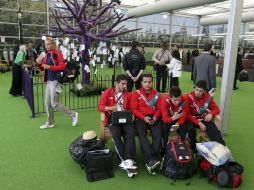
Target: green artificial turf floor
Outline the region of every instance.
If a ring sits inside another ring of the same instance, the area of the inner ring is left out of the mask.
[[[170,180],[165,177],[161,174],[154,176],[149,175],[145,168],[139,146],[137,142],[137,163],[139,171],[138,175],[132,179],[128,178],[126,173],[118,168],[115,158],[115,177],[110,179],[105,180],[92,183],[86,181],[84,172],[72,159],[69,154],[68,149],[69,144],[78,136],[87,130],[96,130],[98,135],[99,127],[99,115],[96,109],[87,109],[79,111],[79,122],[77,127],[71,127],[71,122],[69,118],[65,117],[59,113],[55,114],[56,122],[55,120],[56,127],[48,130],[42,130],[38,127],[46,121],[46,114],[41,114],[34,118],[30,118],[31,113],[25,99],[21,97],[12,97],[8,93],[11,82],[11,73],[9,72],[4,74],[0,73],[0,190],[7,190],[86,190],[117,189],[121,190],[140,189],[150,190],[161,189],[179,190],[186,189],[193,190],[204,189],[208,190],[217,188],[216,184],[209,184],[205,178],[200,179],[199,175],[195,175],[192,179],[190,187],[185,185],[188,180],[178,180],[174,185],[170,185]],[[228,134],[224,137],[236,161],[244,165],[244,183],[238,189],[252,190],[254,186],[254,179],[252,176],[254,173],[254,129],[253,125],[254,109],[254,83],[248,82],[243,83],[237,83],[240,89],[233,92]],[[183,72],[183,76],[179,82],[184,93],[192,90],[192,84],[189,73]],[[221,79],[217,77],[218,89],[215,99],[217,103],[219,100]],[[107,146],[114,150],[112,142],[108,141]]]

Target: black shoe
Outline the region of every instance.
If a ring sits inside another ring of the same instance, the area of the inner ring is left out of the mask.
[[[235,87],[234,86],[233,90],[237,90],[239,88]]]

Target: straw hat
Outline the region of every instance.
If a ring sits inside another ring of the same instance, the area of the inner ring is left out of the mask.
[[[89,140],[97,138],[97,136],[95,131],[87,131],[83,133],[83,140]]]

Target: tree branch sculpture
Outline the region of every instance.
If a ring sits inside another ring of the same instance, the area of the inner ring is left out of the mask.
[[[84,69],[86,65],[89,67],[89,49],[93,41],[98,40],[105,40],[122,35],[126,33],[138,30],[139,29],[128,30],[122,31],[123,26],[115,30],[114,30],[120,23],[134,17],[125,17],[125,14],[119,13],[114,9],[116,4],[112,2],[108,4],[102,6],[98,6],[97,0],[82,0],[84,1],[76,0],[62,0],[65,6],[59,6],[51,10],[57,24],[55,27],[51,27],[51,31],[54,31],[64,35],[69,35],[76,38],[80,41],[81,47],[85,47],[82,50],[82,82],[86,84],[90,83],[90,73]],[[76,24],[72,24],[74,19]]]

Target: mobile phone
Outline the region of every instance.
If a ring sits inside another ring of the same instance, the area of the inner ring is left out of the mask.
[[[216,88],[212,88],[211,91],[211,93],[214,93],[216,90]]]
[[[182,109],[180,109],[179,111],[178,109],[178,114],[181,114],[182,113]]]
[[[175,124],[171,126],[170,131],[175,131],[175,129],[179,126]]]

